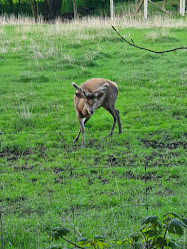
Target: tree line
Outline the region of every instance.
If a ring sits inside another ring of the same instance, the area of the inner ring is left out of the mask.
[[[70,19],[75,18],[78,16],[80,17],[90,15],[101,15],[101,14],[105,15],[109,14],[110,10],[110,0],[0,0],[0,14],[13,14],[16,16],[20,15],[33,16],[36,22],[39,16],[43,16],[45,21],[50,21],[60,17],[63,19]],[[129,0],[115,0],[115,2],[124,2]]]

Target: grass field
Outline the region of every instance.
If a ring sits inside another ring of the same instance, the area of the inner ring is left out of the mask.
[[[0,180],[1,244],[7,249],[12,248],[16,249],[45,248],[49,246],[48,234],[52,227],[62,225],[73,231],[69,237],[73,241],[77,238],[86,236],[90,238],[98,234],[105,236],[106,240],[126,238],[130,232],[136,231],[142,218],[148,214],[162,216],[168,211],[174,211],[186,217],[186,195],[187,191],[186,160],[186,96],[187,74],[187,50],[179,50],[175,52],[163,54],[154,54],[131,47],[122,41],[112,29],[109,21],[95,18],[72,23],[51,25],[14,22],[7,24],[1,19],[0,32],[0,133]],[[98,109],[86,126],[86,148],[81,150],[81,140],[76,144],[71,144],[79,128],[74,109],[73,99],[75,90],[71,85],[72,80],[78,84],[92,77],[102,77],[117,82],[119,90],[116,106],[120,112],[123,131],[121,135],[117,135],[117,126],[113,138],[107,137],[112,125],[112,116],[103,109]],[[117,19],[115,26],[126,39],[132,39],[137,45],[159,51],[187,45],[187,34],[186,19],[177,19],[156,17],[146,22],[140,19]],[[185,248],[185,238],[179,241],[181,248]]]

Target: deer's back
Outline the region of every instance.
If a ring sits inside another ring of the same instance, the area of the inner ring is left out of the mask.
[[[109,84],[108,88],[106,90],[104,98],[101,98],[103,99],[99,101],[97,109],[98,108],[101,106],[105,108],[106,109],[110,109],[112,105],[113,107],[114,105],[118,95],[118,88],[116,83],[111,81],[107,79],[101,78],[93,78],[83,82],[80,86],[81,88],[90,93],[92,93],[94,92],[100,87],[104,84],[107,83]],[[79,116],[87,116],[86,113],[82,113],[84,112],[84,98],[78,98],[75,94],[74,101],[75,109]]]
[[[92,93],[95,91],[104,84],[107,83],[109,84],[109,87],[108,87],[106,92],[111,92],[118,93],[118,89],[117,84],[107,79],[101,78],[94,78],[90,79],[84,82],[80,85],[80,87],[89,92]]]

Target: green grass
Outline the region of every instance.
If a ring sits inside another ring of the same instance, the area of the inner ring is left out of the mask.
[[[69,239],[74,240],[74,226],[76,238],[100,234],[108,239],[124,239],[130,232],[136,231],[142,218],[148,214],[164,215],[168,210],[186,215],[186,125],[186,94],[187,72],[186,49],[161,55],[149,53],[129,46],[120,39],[107,23],[103,24],[96,28],[93,23],[89,22],[49,25],[0,25],[1,37],[0,76],[0,132],[0,205],[2,213],[4,248],[46,248],[49,244],[47,235],[51,228],[62,224],[72,231]],[[81,137],[78,144],[71,144],[79,128],[73,104],[74,89],[71,85],[72,80],[79,84],[91,77],[103,77],[117,82],[120,92],[115,106],[120,110],[123,133],[119,136],[116,129],[112,138],[107,136],[112,126],[112,116],[103,109],[98,109],[86,126],[86,149],[81,149]],[[181,25],[182,20],[176,20],[175,26],[151,27],[151,20],[148,28],[136,28],[137,20],[129,28],[118,23],[117,27],[121,34],[134,40],[135,44],[158,51],[183,46],[187,44],[187,28]],[[149,205],[147,211],[145,203]],[[74,208],[72,213],[72,203]]]

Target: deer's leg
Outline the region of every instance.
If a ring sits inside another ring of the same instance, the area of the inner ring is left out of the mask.
[[[118,122],[119,134],[122,133],[121,121],[120,120],[120,114],[118,110],[116,109],[117,120]]]
[[[82,135],[84,132],[84,126],[86,123],[90,118],[91,117],[88,117],[84,119],[78,119],[80,124],[80,129],[75,139],[74,138],[74,142],[77,142],[79,138],[80,134],[82,131],[83,129],[83,131]],[[84,142],[84,139],[83,140]]]
[[[110,137],[111,135],[112,137],[113,133],[116,123],[117,116],[115,110],[116,109],[108,109],[108,110],[111,114],[113,117],[113,121],[114,119],[111,131],[109,134]]]
[[[114,107],[107,110],[110,112],[113,117],[114,121],[113,120],[113,124],[110,134],[109,132],[110,137],[113,133],[116,123],[116,120],[118,122],[119,132],[120,133],[122,133],[121,123],[120,120],[119,111]]]

